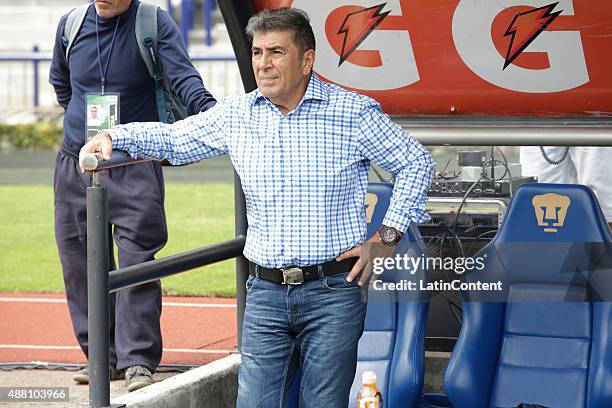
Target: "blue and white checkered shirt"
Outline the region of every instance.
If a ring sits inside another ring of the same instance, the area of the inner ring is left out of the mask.
[[[435,165],[428,151],[382,113],[380,105],[370,98],[324,82],[313,73],[303,99],[296,109],[283,116],[278,108],[257,91],[224,99],[207,111],[170,125],[161,123],[134,123],[117,126],[110,131],[114,148],[128,151],[133,158],[167,159],[173,164],[183,164],[227,153],[241,179],[247,206],[248,230],[244,254],[250,261],[266,267],[307,266],[332,260],[342,252],[364,242],[366,229],[365,208],[364,204],[370,160],[395,176],[395,187],[383,224],[405,231],[410,222],[421,222],[430,219],[425,211],[426,191],[432,180]]]

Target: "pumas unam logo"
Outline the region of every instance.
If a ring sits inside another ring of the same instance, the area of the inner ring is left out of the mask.
[[[553,193],[548,193],[541,195],[537,195],[533,197],[532,202],[537,220],[539,226],[544,227],[544,232],[556,232],[558,231],[557,227],[563,227],[569,206],[570,206],[570,198],[566,196]]]
[[[504,70],[536,39],[563,10],[552,12],[560,2],[557,2],[525,12],[517,14],[511,22],[503,36],[511,36],[510,42],[503,67]]]

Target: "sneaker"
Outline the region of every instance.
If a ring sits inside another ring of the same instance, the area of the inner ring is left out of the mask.
[[[76,383],[83,384],[89,384],[89,373],[88,364],[81,369],[81,370],[77,371],[73,377],[73,379]],[[124,373],[117,370],[114,366],[110,366],[110,381],[120,380],[124,378]]]
[[[143,366],[132,366],[126,369],[125,376],[126,389],[130,392],[134,391],[149,385],[153,384],[152,374],[150,370]]]

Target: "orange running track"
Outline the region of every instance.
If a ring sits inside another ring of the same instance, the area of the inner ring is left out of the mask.
[[[0,362],[29,362],[34,361],[85,364],[86,360],[75,339],[64,295],[0,293]],[[161,364],[202,365],[226,356],[236,347],[236,299],[180,297],[164,297],[161,325],[164,351]]]

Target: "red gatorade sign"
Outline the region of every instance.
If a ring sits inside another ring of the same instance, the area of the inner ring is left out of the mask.
[[[316,0],[253,0],[256,9],[290,6],[302,9],[309,14],[317,42],[316,72],[327,80],[376,98],[388,113],[410,115],[456,115],[595,116],[612,116],[612,8],[607,0],[502,0],[494,1],[472,0]]]

